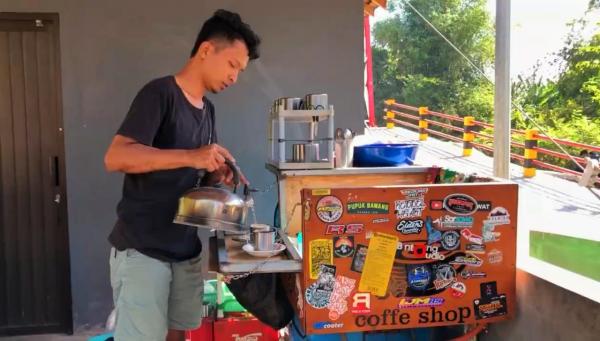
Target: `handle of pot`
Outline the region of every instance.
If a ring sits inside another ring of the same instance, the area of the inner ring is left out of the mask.
[[[232,171],[233,175],[233,185],[234,183],[233,192],[235,193],[239,184],[240,180],[240,174],[239,169],[236,164],[234,164],[231,160],[227,159],[225,159],[225,163],[229,166]]]
[[[233,175],[233,182],[234,186],[233,191],[235,193],[240,180],[240,174],[239,169],[231,160],[227,159],[226,158],[225,162],[229,167],[232,171]],[[199,169],[198,172],[198,179],[196,184],[196,188],[202,187],[201,186],[201,184],[202,180],[206,174],[207,173],[205,169]]]

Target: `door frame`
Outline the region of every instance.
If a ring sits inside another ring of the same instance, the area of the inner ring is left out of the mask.
[[[0,12],[0,20],[25,21],[31,22],[37,19],[53,23],[48,29],[54,50],[53,56],[54,60],[54,84],[56,96],[56,121],[58,125],[56,133],[57,150],[55,151],[58,158],[57,170],[60,174],[52,174],[59,182],[58,190],[61,200],[57,208],[57,228],[60,233],[56,237],[57,260],[61,267],[57,285],[63,289],[59,299],[65,306],[61,309],[64,313],[64,321],[61,321],[60,326],[18,327],[5,329],[3,335],[21,335],[45,333],[65,333],[69,335],[73,335],[73,322],[71,276],[70,253],[68,222],[68,207],[66,177],[65,146],[62,89],[62,77],[60,45],[60,22],[58,13],[26,12]]]

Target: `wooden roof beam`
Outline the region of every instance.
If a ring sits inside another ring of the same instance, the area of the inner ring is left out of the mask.
[[[374,15],[376,8],[379,7],[386,8],[387,4],[387,0],[364,0],[364,14],[366,15],[370,15],[370,16]]]

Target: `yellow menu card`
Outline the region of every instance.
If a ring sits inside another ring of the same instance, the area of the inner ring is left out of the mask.
[[[397,248],[398,238],[392,235],[376,232],[370,240],[364,266],[360,280],[359,289],[360,292],[369,292],[377,296],[385,296]]]

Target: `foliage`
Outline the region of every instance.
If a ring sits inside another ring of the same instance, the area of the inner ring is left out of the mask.
[[[577,40],[567,44],[571,45],[556,54],[558,60],[563,66],[556,79],[543,80],[538,74],[539,66],[529,77],[520,77],[513,85],[513,100],[521,105],[528,114],[551,136],[600,146],[600,34],[596,34],[588,41]],[[522,112],[517,111],[513,115],[513,126],[520,129],[527,128],[536,128],[533,124],[525,120]]]
[[[389,7],[392,15],[374,26],[373,66],[376,104],[380,125],[384,99],[394,98],[397,102],[415,106],[427,106],[433,110],[461,116],[474,116],[477,120],[492,122],[494,94],[493,86],[415,13],[404,1],[392,0]],[[530,75],[521,76],[513,83],[512,92],[513,104],[512,123],[513,129],[542,128],[551,136],[600,146],[600,32],[588,40],[582,40],[581,33],[588,23],[584,18],[571,22],[571,32],[567,38],[563,48],[552,56],[550,65],[560,71],[555,78],[549,79],[543,74],[541,61]],[[412,5],[481,69],[492,75],[494,42],[494,29],[484,0],[411,0]],[[569,162],[540,155],[541,159],[569,167]],[[589,10],[600,9],[600,0],[590,0]],[[556,146],[543,142],[542,147],[559,151]],[[570,148],[568,152],[578,155],[580,150]],[[538,125],[533,124],[526,116],[533,118]]]
[[[451,114],[472,115],[479,119],[490,120],[493,110],[493,88],[446,42],[438,35],[402,1],[391,1],[390,6],[393,16],[376,24],[374,28],[374,45],[373,50],[375,97],[378,108],[377,112],[381,114],[383,99],[394,98],[398,102],[416,106],[424,106]],[[414,0],[410,3],[482,69],[489,70],[493,63],[493,51],[494,47],[493,30],[489,15],[485,8],[486,0]]]

